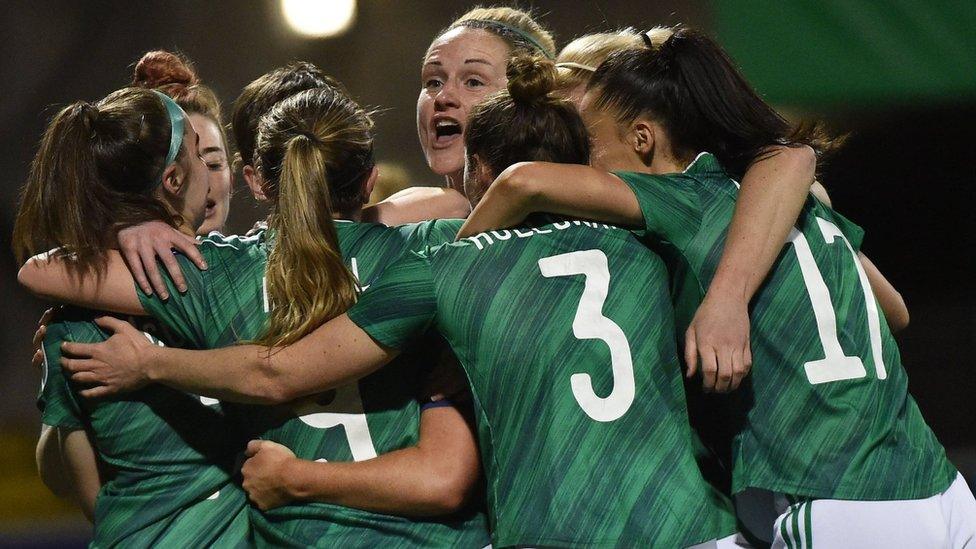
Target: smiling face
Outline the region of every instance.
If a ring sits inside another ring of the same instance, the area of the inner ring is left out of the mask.
[[[506,67],[510,52],[508,45],[501,39],[485,30],[460,27],[444,34],[433,42],[425,58],[421,76],[422,86],[417,105],[417,122],[419,139],[429,166],[435,174],[447,176],[449,186],[461,190],[465,158],[463,134],[468,115],[472,108],[488,95],[504,89],[507,83]]]
[[[199,137],[199,153],[208,170],[209,178],[209,192],[207,196],[203,223],[197,231],[199,235],[205,235],[213,231],[223,231],[229,213],[232,183],[232,175],[228,161],[226,148],[218,126],[211,118],[197,113],[188,114],[188,119]]]

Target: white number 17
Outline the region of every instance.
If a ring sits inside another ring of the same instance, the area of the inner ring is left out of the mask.
[[[804,282],[807,289],[817,325],[818,334],[824,349],[824,358],[807,362],[803,365],[810,384],[817,384],[865,377],[867,373],[860,357],[846,355],[839,342],[837,320],[827,285],[815,262],[808,240],[802,233],[793,228],[789,240],[794,246]],[[833,243],[837,238],[841,239],[851,253],[865,299],[870,343],[877,379],[886,379],[887,375],[883,361],[880,318],[875,297],[865,272],[853,248],[837,226],[823,218],[816,218],[821,233],[826,243]]]

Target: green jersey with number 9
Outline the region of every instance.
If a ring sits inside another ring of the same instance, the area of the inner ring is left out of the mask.
[[[812,197],[806,203],[782,253],[751,303],[751,347],[754,368],[741,389],[733,393],[733,416],[743,419],[732,442],[733,494],[751,487],[805,497],[856,500],[922,499],[944,491],[957,474],[907,390],[907,377],[896,345],[857,257],[864,231]],[[646,220],[640,234],[667,262],[673,278],[672,288],[679,334],[688,326],[718,266],[739,186],[726,174],[714,156],[703,152],[682,174],[617,173],[634,191]]]
[[[348,313],[350,318],[382,345],[399,349],[433,325],[448,340],[466,371],[473,394],[495,546],[615,547],[619,546],[684,547],[727,535],[735,529],[726,500],[704,480],[695,459],[675,344],[672,312],[664,263],[624,229],[576,220],[537,224],[481,234],[422,253],[409,253],[389,267]]]
[[[421,384],[437,356],[418,351],[398,357],[396,365],[338,389],[281,406],[249,406],[224,404],[229,414],[250,436],[286,445],[301,459],[324,461],[360,461],[417,444],[419,433]],[[216,348],[258,338],[265,328],[270,308],[264,279],[270,240],[264,232],[249,238],[229,237],[213,234],[204,239],[200,248],[210,268],[199,272],[184,256],[178,256],[189,289],[184,295],[172,289],[166,303],[152,296],[142,298],[145,310],[200,348]],[[461,547],[480,548],[489,543],[485,513],[472,509],[451,516],[417,520],[322,503],[295,503],[262,512],[252,507],[250,517],[256,544],[260,546],[289,547]],[[442,221],[393,228],[375,224],[336,221],[341,253],[363,289],[368,287],[384,268],[408,249],[432,240],[442,242],[453,239],[461,221]]]

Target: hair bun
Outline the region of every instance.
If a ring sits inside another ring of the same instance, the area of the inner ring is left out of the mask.
[[[508,91],[514,101],[521,103],[535,103],[544,99],[556,88],[557,72],[553,62],[540,56],[526,55],[517,55],[510,60],[507,67]]]
[[[132,85],[152,89],[170,85],[191,86],[198,84],[199,80],[191,64],[179,55],[163,50],[147,52],[136,64],[133,75]]]

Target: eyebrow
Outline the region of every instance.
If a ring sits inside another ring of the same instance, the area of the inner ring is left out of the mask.
[[[203,155],[213,152],[223,152],[222,148],[218,146],[211,146],[213,147],[208,147],[202,150],[200,154]]]
[[[466,59],[463,64],[477,63],[484,64],[490,66],[494,66],[491,62],[485,59],[479,58],[474,58],[470,59]],[[425,65],[443,66],[441,62],[437,60],[427,61]]]

